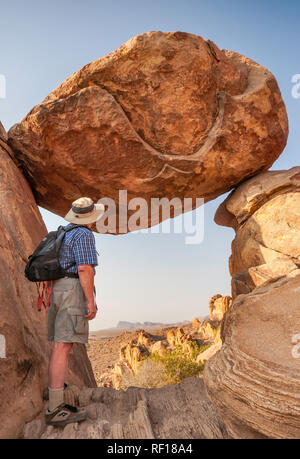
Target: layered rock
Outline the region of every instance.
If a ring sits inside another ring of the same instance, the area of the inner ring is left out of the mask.
[[[152,198],[201,197],[208,201],[230,189],[245,178],[268,169],[281,153],[286,143],[288,131],[287,114],[275,78],[266,68],[237,53],[220,49],[212,42],[195,35],[179,32],[166,33],[155,31],[134,37],[114,52],[85,66],[69,78],[9,131],[9,141],[34,191],[37,202],[44,208],[63,216],[73,200],[85,194],[96,201],[103,197],[113,198],[119,204],[119,189],[127,190],[129,199],[136,197],[145,198],[149,205]],[[156,214],[150,219],[151,206],[149,212],[143,213],[139,226],[146,227],[168,217]],[[124,225],[110,228],[111,232],[128,232],[126,216]],[[171,216],[182,212],[181,203],[171,212]],[[136,209],[130,208],[128,216],[132,215]]]
[[[227,226],[232,226],[236,231],[236,236],[232,243],[232,253],[229,266],[232,277],[232,296],[236,297],[239,293],[248,293],[256,287],[273,279],[277,279],[289,272],[294,270],[300,262],[300,208],[299,204],[300,188],[300,167],[295,167],[287,171],[270,171],[260,174],[244,183],[230,194],[224,202],[218,209],[215,218],[216,223]]]
[[[197,438],[229,438],[221,417],[215,406],[207,398],[202,380],[198,378],[189,378],[179,385],[166,386],[160,389],[144,389],[130,388],[126,391],[117,391],[107,388],[86,389],[81,391],[75,390],[74,397],[68,400],[81,406],[85,406],[89,414],[89,419],[80,423],[70,424],[65,427],[45,427],[43,418],[39,417],[26,425],[23,434],[23,438],[64,439],[172,439]]]
[[[0,289],[1,316],[0,321],[1,348],[0,353],[0,416],[2,420],[0,424],[0,438],[13,438],[19,435],[25,422],[29,421],[43,408],[42,392],[47,383],[47,368],[50,349],[46,336],[46,317],[42,312],[38,312],[36,307],[37,295],[36,285],[26,280],[24,276],[24,270],[28,257],[47,232],[30,188],[16,164],[12,161],[13,153],[6,143],[6,133],[0,122],[0,184],[1,189],[0,208],[0,276],[1,280]],[[95,386],[95,382],[89,362],[84,348],[78,345],[71,353],[69,379],[80,386],[85,385]]]
[[[222,321],[223,318],[226,312],[232,304],[232,298],[229,296],[223,296],[219,294],[213,296],[210,301],[209,304],[209,312],[210,320],[213,321]]]
[[[216,218],[217,223],[233,226],[236,232],[230,264],[233,281],[233,294],[235,298],[231,307],[226,313],[221,335],[223,344],[218,353],[208,361],[205,367],[204,378],[209,395],[222,412],[231,436],[235,438],[300,438],[300,370],[298,358],[300,313],[299,302],[300,280],[300,208],[299,204],[300,190],[300,166],[287,171],[271,171],[257,176],[244,183],[231,194],[217,211]]]
[[[294,337],[299,335],[300,314],[299,303],[300,279],[300,269],[271,284],[257,288],[247,295],[239,295],[226,315],[223,331],[223,344],[219,352],[206,363],[204,375],[205,383],[209,395],[221,411],[230,434],[235,438],[300,438],[300,370],[296,352],[292,352],[295,345]]]

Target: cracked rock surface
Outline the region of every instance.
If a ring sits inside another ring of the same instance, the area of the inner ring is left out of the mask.
[[[64,399],[69,403],[76,403],[87,409],[89,417],[85,422],[70,424],[63,427],[46,426],[42,415],[26,425],[23,434],[23,438],[62,439],[90,439],[94,438],[107,439],[153,439],[158,438],[167,439],[210,438],[229,438],[221,417],[217,409],[207,397],[202,379],[196,378],[188,378],[178,385],[166,386],[160,389],[140,389],[132,387],[125,392],[107,388],[84,389],[80,391],[75,387],[70,387]]]

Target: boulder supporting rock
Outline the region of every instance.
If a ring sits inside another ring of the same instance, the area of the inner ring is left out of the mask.
[[[0,182],[1,186],[0,209],[0,276],[1,280],[0,291],[1,316],[0,321],[0,336],[2,336],[2,352],[0,352],[0,438],[14,438],[19,436],[25,423],[34,418],[43,407],[42,395],[43,389],[47,384],[48,361],[50,350],[46,335],[46,317],[44,312],[38,312],[36,307],[37,295],[36,285],[26,280],[24,270],[28,257],[47,232],[29,185],[24,178],[21,172],[11,158],[12,152],[5,142],[5,130],[0,124]],[[89,361],[85,349],[78,345],[74,347],[70,360],[70,370],[68,378],[79,386],[86,385],[96,386]]]
[[[239,295],[226,315],[222,334],[223,346],[216,355],[209,359],[205,366],[204,379],[209,396],[216,404],[222,413],[230,435],[235,438],[300,438],[300,371],[298,355],[292,349],[296,347],[294,337],[299,335],[300,313],[299,302],[300,280],[300,269],[291,274],[273,283],[257,288],[247,295]]]
[[[233,277],[232,288],[233,304],[226,313],[221,331],[222,347],[205,365],[204,378],[209,396],[217,405],[222,413],[231,436],[235,438],[300,438],[300,368],[299,364],[300,318],[299,298],[300,286],[300,167],[295,167],[287,171],[268,171],[247,181],[234,190],[219,208],[215,218],[217,223],[232,226],[237,233],[232,245],[232,253],[230,261],[230,270]]]

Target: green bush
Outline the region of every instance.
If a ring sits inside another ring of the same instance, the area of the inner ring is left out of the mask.
[[[183,380],[188,377],[196,376],[203,371],[205,363],[197,363],[196,360],[199,354],[206,350],[210,345],[199,347],[196,342],[191,342],[184,345],[179,345],[171,350],[167,350],[166,356],[160,356],[157,352],[149,354],[151,356],[145,356],[141,359],[136,375],[128,369],[121,377],[121,389],[125,390],[129,387],[136,386],[134,387],[155,388],[163,387],[168,384],[174,384],[179,383]]]
[[[204,368],[204,363],[197,363],[196,359],[199,354],[210,346],[203,346],[201,349],[196,342],[192,342],[184,346],[178,345],[172,350],[168,350],[166,356],[161,356],[156,352],[151,354],[150,357],[155,363],[163,365],[165,369],[165,379],[167,384],[173,384],[180,383],[184,379],[188,377],[197,376]]]

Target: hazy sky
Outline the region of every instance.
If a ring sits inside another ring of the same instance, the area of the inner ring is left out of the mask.
[[[214,41],[219,48],[233,50],[245,55],[266,66],[276,77],[286,104],[290,123],[290,135],[286,150],[274,165],[272,169],[285,169],[299,164],[298,158],[300,107],[300,100],[292,97],[292,75],[300,74],[299,47],[300,40],[299,23],[300,1],[255,0],[249,1],[221,0],[155,0],[99,1],[90,0],[14,1],[0,1],[0,75],[4,75],[6,82],[6,99],[0,99],[0,118],[6,129],[22,119],[33,106],[41,102],[49,93],[69,76],[87,63],[105,55],[117,48],[135,35],[153,30],[170,31],[178,30],[193,33]],[[114,326],[119,320],[169,322],[191,319],[208,313],[208,299],[215,293],[230,294],[230,277],[228,271],[228,259],[234,230],[215,226],[213,219],[216,208],[224,200],[223,196],[205,206],[204,213],[205,228],[203,243],[196,245],[186,245],[184,234],[132,234],[120,236],[96,235],[100,264],[96,274],[97,297],[101,312],[91,324],[92,330]],[[65,224],[64,220],[42,209],[42,215],[49,230],[55,229],[58,224]]]

